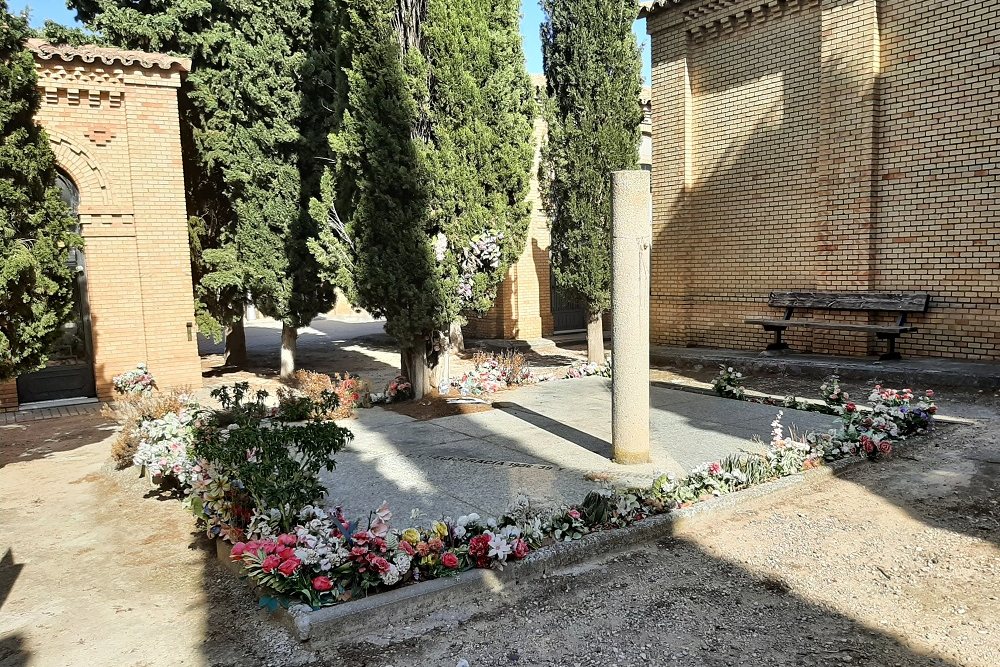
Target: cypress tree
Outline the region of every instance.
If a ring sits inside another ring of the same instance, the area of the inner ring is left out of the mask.
[[[541,0],[544,18],[541,30],[544,68],[547,84],[546,118],[549,128],[540,171],[543,200],[551,225],[551,261],[557,287],[570,298],[586,305],[588,316],[588,356],[591,361],[604,361],[602,314],[611,304],[611,209],[610,172],[637,168],[641,118],[641,60],[632,27],[639,11],[635,0]]]
[[[46,359],[46,352],[72,314],[74,275],[67,263],[70,249],[82,247],[82,240],[75,232],[76,221],[55,184],[55,159],[46,135],[33,119],[40,102],[33,54],[23,44],[30,33],[26,19],[9,13],[6,0],[0,0],[0,379],[6,379],[42,366]]]
[[[126,0],[70,0],[78,15],[108,42],[128,48],[176,51],[192,58],[192,69],[185,86],[184,123],[191,162],[188,177],[189,208],[195,215],[192,226],[193,266],[197,282],[196,296],[204,311],[222,326],[237,326],[246,294],[261,313],[282,321],[281,373],[288,376],[294,369],[297,329],[334,304],[336,286],[320,276],[341,276],[343,271],[331,270],[329,262],[344,255],[327,246],[331,241],[310,213],[310,200],[320,195],[322,173],[331,156],[327,138],[332,126],[331,102],[334,94],[335,18],[329,0],[279,0],[260,6],[231,0],[209,3],[192,0],[153,0],[139,4]]]
[[[464,312],[483,313],[493,304],[498,286],[523,247],[529,211],[526,199],[531,162],[531,122],[534,110],[519,34],[519,3],[515,0],[398,0],[388,3],[371,0],[340,0],[343,41],[339,59],[345,76],[340,82],[339,126],[330,139],[339,160],[334,170],[339,210],[348,216],[346,230],[355,250],[354,291],[356,303],[387,318],[387,331],[400,343],[403,368],[420,394],[437,385],[438,357],[448,344],[444,333]]]

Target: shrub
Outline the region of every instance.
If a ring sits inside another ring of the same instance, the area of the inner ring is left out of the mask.
[[[139,429],[143,421],[160,419],[169,414],[178,414],[192,403],[191,395],[186,390],[174,390],[125,394],[112,404],[106,405],[102,408],[102,415],[116,421],[121,427],[111,446],[111,456],[119,469],[131,466],[140,442]]]
[[[320,470],[332,471],[335,465],[333,456],[347,445],[353,436],[350,431],[329,421],[310,421],[300,425],[284,424],[262,416],[260,408],[268,396],[266,390],[250,395],[246,384],[242,383],[231,388],[223,387],[212,392],[222,405],[222,409],[207,416],[195,433],[194,455],[198,461],[203,459],[220,473],[235,481],[250,500],[254,509],[261,511],[277,509],[280,514],[278,524],[283,531],[292,530],[298,509],[317,502],[327,491],[319,479]]]
[[[317,404],[330,406],[324,415],[326,418],[333,419],[347,418],[353,416],[356,407],[369,407],[372,403],[368,385],[357,374],[339,373],[332,376],[310,371],[300,370],[293,374],[290,385]],[[331,406],[330,393],[336,396],[336,404]]]
[[[149,475],[174,478],[183,486],[189,486],[197,473],[197,465],[193,459],[191,450],[194,436],[194,423],[200,411],[196,408],[187,407],[176,413],[169,413],[158,419],[143,421],[138,430],[138,447],[133,459],[135,465],[144,467]]]
[[[524,355],[511,349],[500,352],[477,351],[473,356],[474,370],[465,374],[458,380],[457,385],[463,395],[478,395],[495,392],[513,386],[534,383],[536,379]]]

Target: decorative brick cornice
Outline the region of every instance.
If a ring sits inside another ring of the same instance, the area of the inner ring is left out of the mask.
[[[27,39],[27,46],[40,60],[61,60],[65,62],[94,63],[151,69],[190,71],[191,59],[172,56],[167,54],[125,50],[115,48],[90,45],[76,47],[68,45],[54,45],[40,39]]]
[[[718,38],[785,15],[798,12],[809,7],[819,5],[821,0],[702,0],[698,2],[691,0],[657,0],[642,7],[640,17],[650,18],[660,10],[673,9],[676,17],[673,28],[683,30],[688,40],[696,43]]]

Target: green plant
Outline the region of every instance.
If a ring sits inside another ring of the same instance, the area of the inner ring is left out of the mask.
[[[63,325],[73,317],[73,290],[77,276],[69,261],[71,251],[81,247],[84,240],[74,231],[76,220],[55,184],[56,174],[55,158],[46,134],[34,120],[40,101],[35,59],[24,43],[30,32],[26,18],[9,14],[6,0],[0,0],[0,381],[43,366],[51,345],[63,334]]]
[[[261,411],[267,392],[257,391],[248,403],[249,387],[244,383],[231,388],[223,387],[212,393],[222,402],[223,409],[208,417],[195,434],[194,453],[196,460],[205,460],[228,478],[238,482],[257,510],[262,511],[277,509],[281,514],[279,524],[283,530],[291,530],[298,509],[318,501],[327,492],[318,475],[323,470],[333,471],[335,464],[334,455],[345,447],[353,437],[350,431],[329,421],[309,421],[300,425],[292,425],[261,418]]]
[[[730,398],[740,400],[744,399],[745,391],[743,386],[744,380],[744,375],[730,366],[721,365],[719,375],[713,380],[712,385],[717,394],[725,398]]]
[[[641,60],[632,27],[639,10],[635,0],[541,0],[544,20],[541,30],[542,47],[547,90],[546,118],[548,134],[539,171],[543,199],[552,232],[551,265],[558,290],[587,307],[588,362],[600,363],[605,360],[601,314],[611,303],[611,172],[637,168],[641,118]]]

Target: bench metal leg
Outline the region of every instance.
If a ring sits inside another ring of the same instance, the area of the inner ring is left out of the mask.
[[[781,327],[769,328],[774,334],[774,341],[765,348],[769,351],[785,350],[789,349],[789,345],[782,340],[782,336],[785,328]]]
[[[888,347],[887,352],[883,354],[879,357],[880,361],[901,360],[901,355],[896,350],[896,340],[897,336],[893,335],[879,335],[878,337],[887,340]]]

